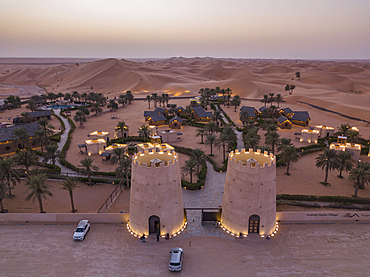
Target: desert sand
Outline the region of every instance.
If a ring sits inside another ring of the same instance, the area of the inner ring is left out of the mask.
[[[280,107],[289,107],[294,111],[308,111],[311,117],[310,127],[321,124],[337,128],[343,122],[359,128],[362,137],[368,140],[370,132],[369,124],[370,120],[369,106],[370,100],[370,61],[261,60],[198,58],[173,58],[158,60],[133,61],[113,59],[98,60],[78,59],[36,59],[0,58],[0,96],[5,97],[11,94],[18,95],[25,100],[32,95],[48,92],[101,92],[111,100],[127,90],[131,90],[137,99],[155,92],[159,94],[167,93],[171,96],[182,97],[197,96],[200,88],[209,87],[231,88],[232,95],[239,95],[242,99],[241,106],[252,106],[257,109],[265,104],[259,101],[264,94],[273,93],[282,95],[284,102],[280,103]],[[315,167],[315,159],[319,153],[314,153],[303,157],[296,163],[291,165],[291,176],[284,175],[286,167],[277,167],[277,193],[300,194],[333,195],[350,196],[353,192],[353,187],[346,178],[348,173],[344,173],[344,179],[337,178],[338,171],[331,172],[329,176],[330,187],[326,187],[318,183],[324,180],[324,171]],[[83,143],[89,133],[96,130],[109,131],[113,138],[114,126],[120,121],[125,121],[129,127],[130,135],[137,135],[137,130],[145,121],[142,113],[148,109],[148,103],[141,100],[134,100],[132,104],[97,116],[90,116],[80,129],[79,122],[73,134],[71,146],[67,154],[67,160],[76,166],[87,154],[80,154],[77,145]],[[204,144],[200,144],[200,137],[195,137],[196,127],[184,126],[181,130],[183,137],[181,141],[171,144],[194,148],[202,148],[208,155],[211,149]],[[294,125],[291,130],[279,130],[280,136],[290,138],[297,147],[308,145],[295,140],[294,132],[300,132],[302,127]],[[93,155],[94,163],[103,171],[113,171],[115,166],[103,162],[98,155]],[[243,125],[233,107],[222,107],[238,127]],[[346,118],[340,115],[313,108],[305,103],[316,105],[340,113],[365,120],[365,122]],[[1,114],[2,120],[14,117],[25,109],[24,107]],[[170,99],[169,103],[184,107],[190,103],[188,98]],[[213,148],[214,159],[218,166],[222,165],[222,150]],[[290,96],[284,89],[286,84],[292,84],[297,87]],[[362,197],[370,197],[370,189],[366,187],[358,193]],[[99,189],[81,186],[80,190],[84,189],[85,197],[90,197],[88,190]],[[101,185],[103,201],[109,195]],[[181,165],[189,158],[185,155],[180,154]],[[68,212],[70,200],[66,197],[67,203],[62,206]],[[300,71],[301,75],[300,81],[295,76],[295,71]],[[261,143],[263,143],[264,131],[260,130]],[[118,119],[111,119],[111,113],[117,114]],[[91,212],[95,212],[97,206],[92,204]],[[7,203],[13,212],[13,203]],[[168,129],[168,126],[160,126],[159,129]],[[364,160],[370,160],[365,156],[360,157]],[[154,110],[152,102],[149,110]]]

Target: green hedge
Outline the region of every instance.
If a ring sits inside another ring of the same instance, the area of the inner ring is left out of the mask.
[[[150,142],[150,139],[146,139],[145,141],[145,139],[138,136],[130,136],[126,138],[124,138],[124,143],[135,141],[140,142],[146,143],[144,142]],[[122,138],[118,137],[120,138],[113,139],[108,142],[108,146],[114,143],[122,143]]]
[[[236,126],[236,125],[227,114],[220,106],[221,105],[217,104],[220,111],[222,111],[222,112],[227,120],[228,120],[231,125]]]
[[[65,125],[62,119],[53,112],[55,111],[52,111],[52,113],[60,122],[62,127],[62,131],[61,133],[62,135],[65,129]]]
[[[80,171],[80,169],[74,165],[70,163],[66,160],[62,158],[60,158],[60,162],[62,165],[75,171],[78,172]]]
[[[356,197],[356,198],[340,196],[325,196],[305,195],[295,195],[281,194],[276,196],[277,201],[278,200],[285,200],[306,201],[327,202],[329,202],[355,204],[370,204],[370,198],[364,198]]]
[[[110,183],[111,185],[112,181],[112,180],[107,179],[103,178],[91,178],[91,182],[94,184],[99,183]],[[86,183],[88,182],[88,178],[86,177],[81,177],[77,179],[82,182],[86,182]]]
[[[48,138],[52,141],[59,142],[61,141],[61,134],[59,133],[57,134],[56,134],[52,136],[51,136]]]
[[[207,173],[207,167],[205,162],[203,160],[202,164],[202,167],[199,173],[198,174],[198,179],[204,181],[205,181]]]

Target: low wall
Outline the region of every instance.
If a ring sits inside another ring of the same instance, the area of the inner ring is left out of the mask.
[[[354,221],[358,220],[365,221],[370,221],[370,211],[345,211],[317,211],[295,212],[276,212],[276,220],[282,222],[290,221],[294,222],[301,221]]]
[[[27,222],[25,221],[34,222],[78,222],[81,220],[88,220],[92,223],[118,223],[127,222],[129,218],[129,213],[6,213],[4,214],[0,214],[0,222]]]

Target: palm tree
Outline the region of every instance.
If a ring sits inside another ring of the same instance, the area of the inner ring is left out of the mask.
[[[24,149],[25,145],[27,145],[30,137],[25,127],[19,127],[21,128],[14,129],[12,132],[12,134],[14,138],[12,143],[16,145],[20,145],[22,150]]]
[[[287,167],[287,171],[285,174],[289,176],[290,175],[289,170],[291,161],[293,163],[298,161],[297,149],[295,146],[291,145],[287,146],[285,146],[282,151],[282,157],[281,157],[285,165],[286,163]]]
[[[290,85],[289,88],[290,92],[288,93],[291,95],[293,91],[296,87],[295,85]]]
[[[196,137],[200,137],[199,136],[201,137],[201,142],[199,143],[203,144],[204,143],[203,140],[204,134],[206,133],[206,129],[204,128],[198,128],[200,129],[196,129]]]
[[[353,196],[353,197],[357,197],[358,189],[364,186],[365,183],[368,184],[370,183],[370,163],[361,161],[357,163],[356,167],[353,168],[350,172],[348,178],[350,182],[355,184],[355,192]]]
[[[271,131],[273,132],[269,132],[266,134],[265,141],[266,144],[271,145],[272,153],[275,154],[275,145],[276,147],[279,141],[280,135],[275,131]]]
[[[351,127],[347,122],[347,124],[343,124],[343,122],[340,126],[339,128],[338,126],[338,130],[335,134],[335,135],[340,136],[346,136],[348,131],[349,131]]]
[[[228,145],[228,151],[230,151],[230,147],[232,142],[237,140],[237,136],[234,129],[231,125],[227,125],[222,129],[222,133],[225,137],[226,141]]]
[[[77,211],[74,206],[73,194],[73,190],[78,187],[77,183],[77,179],[73,178],[71,178],[67,177],[67,178],[62,184],[62,188],[63,190],[67,190],[69,193],[72,209],[72,211],[70,212],[75,213]]]
[[[118,103],[123,105],[124,106],[127,102],[127,100],[126,95],[122,94],[120,95],[119,96]]]
[[[152,93],[152,94],[151,98],[154,103],[154,108],[157,108],[157,104],[158,94],[156,93]]]
[[[36,163],[37,159],[35,155],[32,151],[28,150],[24,150],[16,153],[16,155],[15,159],[18,164],[26,166],[25,167],[27,172],[28,172],[30,166]]]
[[[300,80],[301,74],[298,70],[295,74],[298,80]]]
[[[81,97],[79,93],[77,91],[73,91],[72,95],[71,96],[73,100],[78,99]]]
[[[283,138],[279,140],[277,150],[279,152],[283,151],[284,148],[289,146],[293,146],[292,142],[291,144],[291,139],[289,138]]]
[[[227,104],[229,108],[229,106],[231,94],[232,93],[230,88],[228,88],[224,91],[227,93]]]
[[[341,178],[343,178],[342,173],[343,170],[347,172],[351,171],[353,167],[353,165],[351,162],[351,153],[344,151],[339,151],[338,156],[339,160],[339,164],[338,169],[340,172],[340,174],[336,177]]]
[[[241,102],[240,97],[237,95],[235,95],[231,102],[231,105],[234,106],[234,112],[236,112],[237,107],[240,106]]]
[[[218,138],[217,138],[215,142],[215,145],[219,150],[222,146],[223,150],[223,161],[224,163],[226,159],[225,156],[226,148],[226,144],[228,141],[228,140],[227,136],[223,133],[222,132]]]
[[[212,135],[216,132],[218,131],[218,126],[213,122],[211,121],[207,123],[205,127],[205,128],[208,133],[208,134],[212,134]]]
[[[190,176],[190,183],[192,183],[192,179],[194,170],[197,165],[197,162],[195,160],[191,159],[185,161],[185,165],[181,167],[181,172],[187,175],[189,174]]]
[[[247,110],[246,112],[245,110],[241,112],[240,117],[241,122],[242,120],[243,126],[244,128],[245,126],[245,124],[249,118],[249,114]]]
[[[80,106],[79,110],[83,112],[86,116],[90,115],[90,110],[85,106]]]
[[[21,118],[24,123],[28,123],[32,120],[31,119],[28,112],[22,112],[21,114]]]
[[[85,92],[81,94],[81,98],[85,99],[84,100],[85,105],[86,105],[88,94]]]
[[[283,98],[282,98],[281,94],[277,94],[275,100],[278,104],[278,109],[279,107],[279,103],[282,102]]]
[[[86,122],[86,118],[85,114],[81,111],[79,111],[81,110],[77,111],[74,117],[74,121],[76,122],[80,122],[80,126],[83,126],[83,122]]]
[[[149,95],[148,94],[144,100],[145,103],[145,101],[148,102],[148,107],[150,110],[150,103],[152,100],[151,96]]]
[[[6,183],[5,184],[2,180],[0,183],[0,206],[1,210],[0,212],[3,213],[5,212],[2,200],[6,198],[9,198],[13,199],[8,193],[9,189],[13,189],[13,187],[11,187],[7,188]]]
[[[196,162],[197,164],[197,174],[199,174],[200,170],[200,166],[204,160],[204,157],[205,153],[202,149],[198,148],[197,148],[193,150],[192,157]]]
[[[145,142],[146,141],[150,134],[150,130],[148,125],[143,125],[139,128],[138,132],[140,137],[144,138]]]
[[[115,126],[116,130],[117,130],[121,132],[121,135],[122,143],[124,143],[124,132],[128,127],[125,123],[124,121],[121,121]]]
[[[53,135],[54,133],[54,131],[52,131],[56,128],[51,124],[50,124],[48,119],[46,118],[41,118],[36,122],[40,125],[40,129],[43,129],[45,132],[47,136]]]
[[[63,97],[64,99],[64,94],[60,92],[57,94],[57,99],[58,97],[60,101]]]
[[[45,146],[46,152],[44,156],[44,162],[47,163],[50,161],[52,161],[52,163],[55,170],[56,166],[56,161],[60,159],[61,153],[62,152],[58,150],[58,146],[56,144]]]
[[[115,164],[120,163],[118,162],[124,159],[124,158],[128,158],[128,157],[125,152],[124,148],[115,148],[112,153],[113,155],[111,159],[110,160],[111,164]]]
[[[112,111],[118,109],[118,105],[115,101],[111,99],[109,102],[109,105],[108,103],[107,108],[111,110]]]
[[[40,213],[44,213],[42,202],[42,198],[46,199],[46,195],[50,196],[54,196],[53,195],[48,189],[49,189],[49,185],[44,182],[48,179],[44,173],[38,173],[29,177],[29,178],[25,185],[28,186],[27,191],[30,191],[26,198],[26,201],[33,199],[33,202],[37,199],[39,203]]]
[[[337,152],[333,149],[331,149],[325,148],[323,153],[319,154],[319,155],[316,159],[316,167],[320,167],[325,170],[325,178],[324,185],[328,184],[327,182],[329,170],[335,169],[338,168],[340,162],[338,156]]]
[[[36,105],[34,100],[30,100],[28,101],[28,105],[25,107],[33,112],[37,109],[37,105]]]
[[[3,159],[0,159],[0,174],[1,180],[5,181],[5,179],[8,186],[9,190],[9,194],[11,197],[11,182],[15,187],[16,183],[16,182],[20,183],[20,177],[18,173],[14,170],[15,162],[13,158],[11,157],[7,157]]]
[[[275,100],[275,96],[274,95],[276,94],[272,93],[269,93],[269,98],[268,99],[269,103],[271,103],[270,107],[271,105],[272,107],[272,105]]]
[[[125,157],[126,158],[121,159],[118,164],[119,165],[115,170],[116,176],[123,179],[125,177],[126,179],[125,186],[131,187],[129,180],[129,174],[131,171],[131,164],[132,164],[130,159]]]
[[[356,130],[348,130],[346,137],[347,135],[347,142],[350,143],[360,143],[362,138],[361,137],[360,133]]]
[[[43,151],[43,146],[47,144],[49,141],[49,140],[44,130],[42,129],[37,129],[34,133],[33,143],[40,144],[41,148],[42,153]]]
[[[217,122],[222,120],[222,118],[221,111],[217,110],[215,110],[212,115],[212,121],[216,123]]]
[[[100,103],[93,103],[91,108],[90,110],[91,112],[95,112],[96,116],[99,112],[100,113],[103,111],[99,104]]]
[[[290,95],[290,86],[288,83],[285,87],[285,91],[288,91]]]
[[[128,104],[132,104],[131,103],[134,98],[133,93],[132,95],[131,91],[127,90],[129,91],[126,91],[126,98],[128,102]]]
[[[214,141],[215,143],[216,137],[215,135],[208,135],[206,138],[205,144],[208,146],[210,146],[210,156],[213,156],[212,152]]]
[[[252,129],[248,130],[244,137],[244,142],[246,150],[247,149],[251,148],[254,150],[255,150],[257,145],[260,143],[260,139],[261,139],[260,135],[258,135],[258,128],[250,128]]]
[[[264,103],[265,108],[266,106],[266,105],[269,101],[268,96],[269,95],[265,94],[264,93],[263,98],[264,99],[260,100],[263,104]]]
[[[83,169],[81,169],[81,170],[83,174],[87,174],[88,176],[88,185],[91,186],[91,173],[92,175],[94,170],[95,171],[99,170],[99,168],[93,164],[94,159],[90,158],[85,158],[80,161],[80,165],[77,166]]]

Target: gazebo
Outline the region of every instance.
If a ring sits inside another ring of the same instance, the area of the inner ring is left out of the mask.
[[[109,132],[101,131],[95,131],[91,133],[87,136],[91,139],[103,139],[107,142],[109,142]]]
[[[93,154],[99,154],[103,153],[106,145],[106,141],[103,139],[89,139],[91,140],[86,140],[85,143],[87,147],[87,152],[90,157]]]

